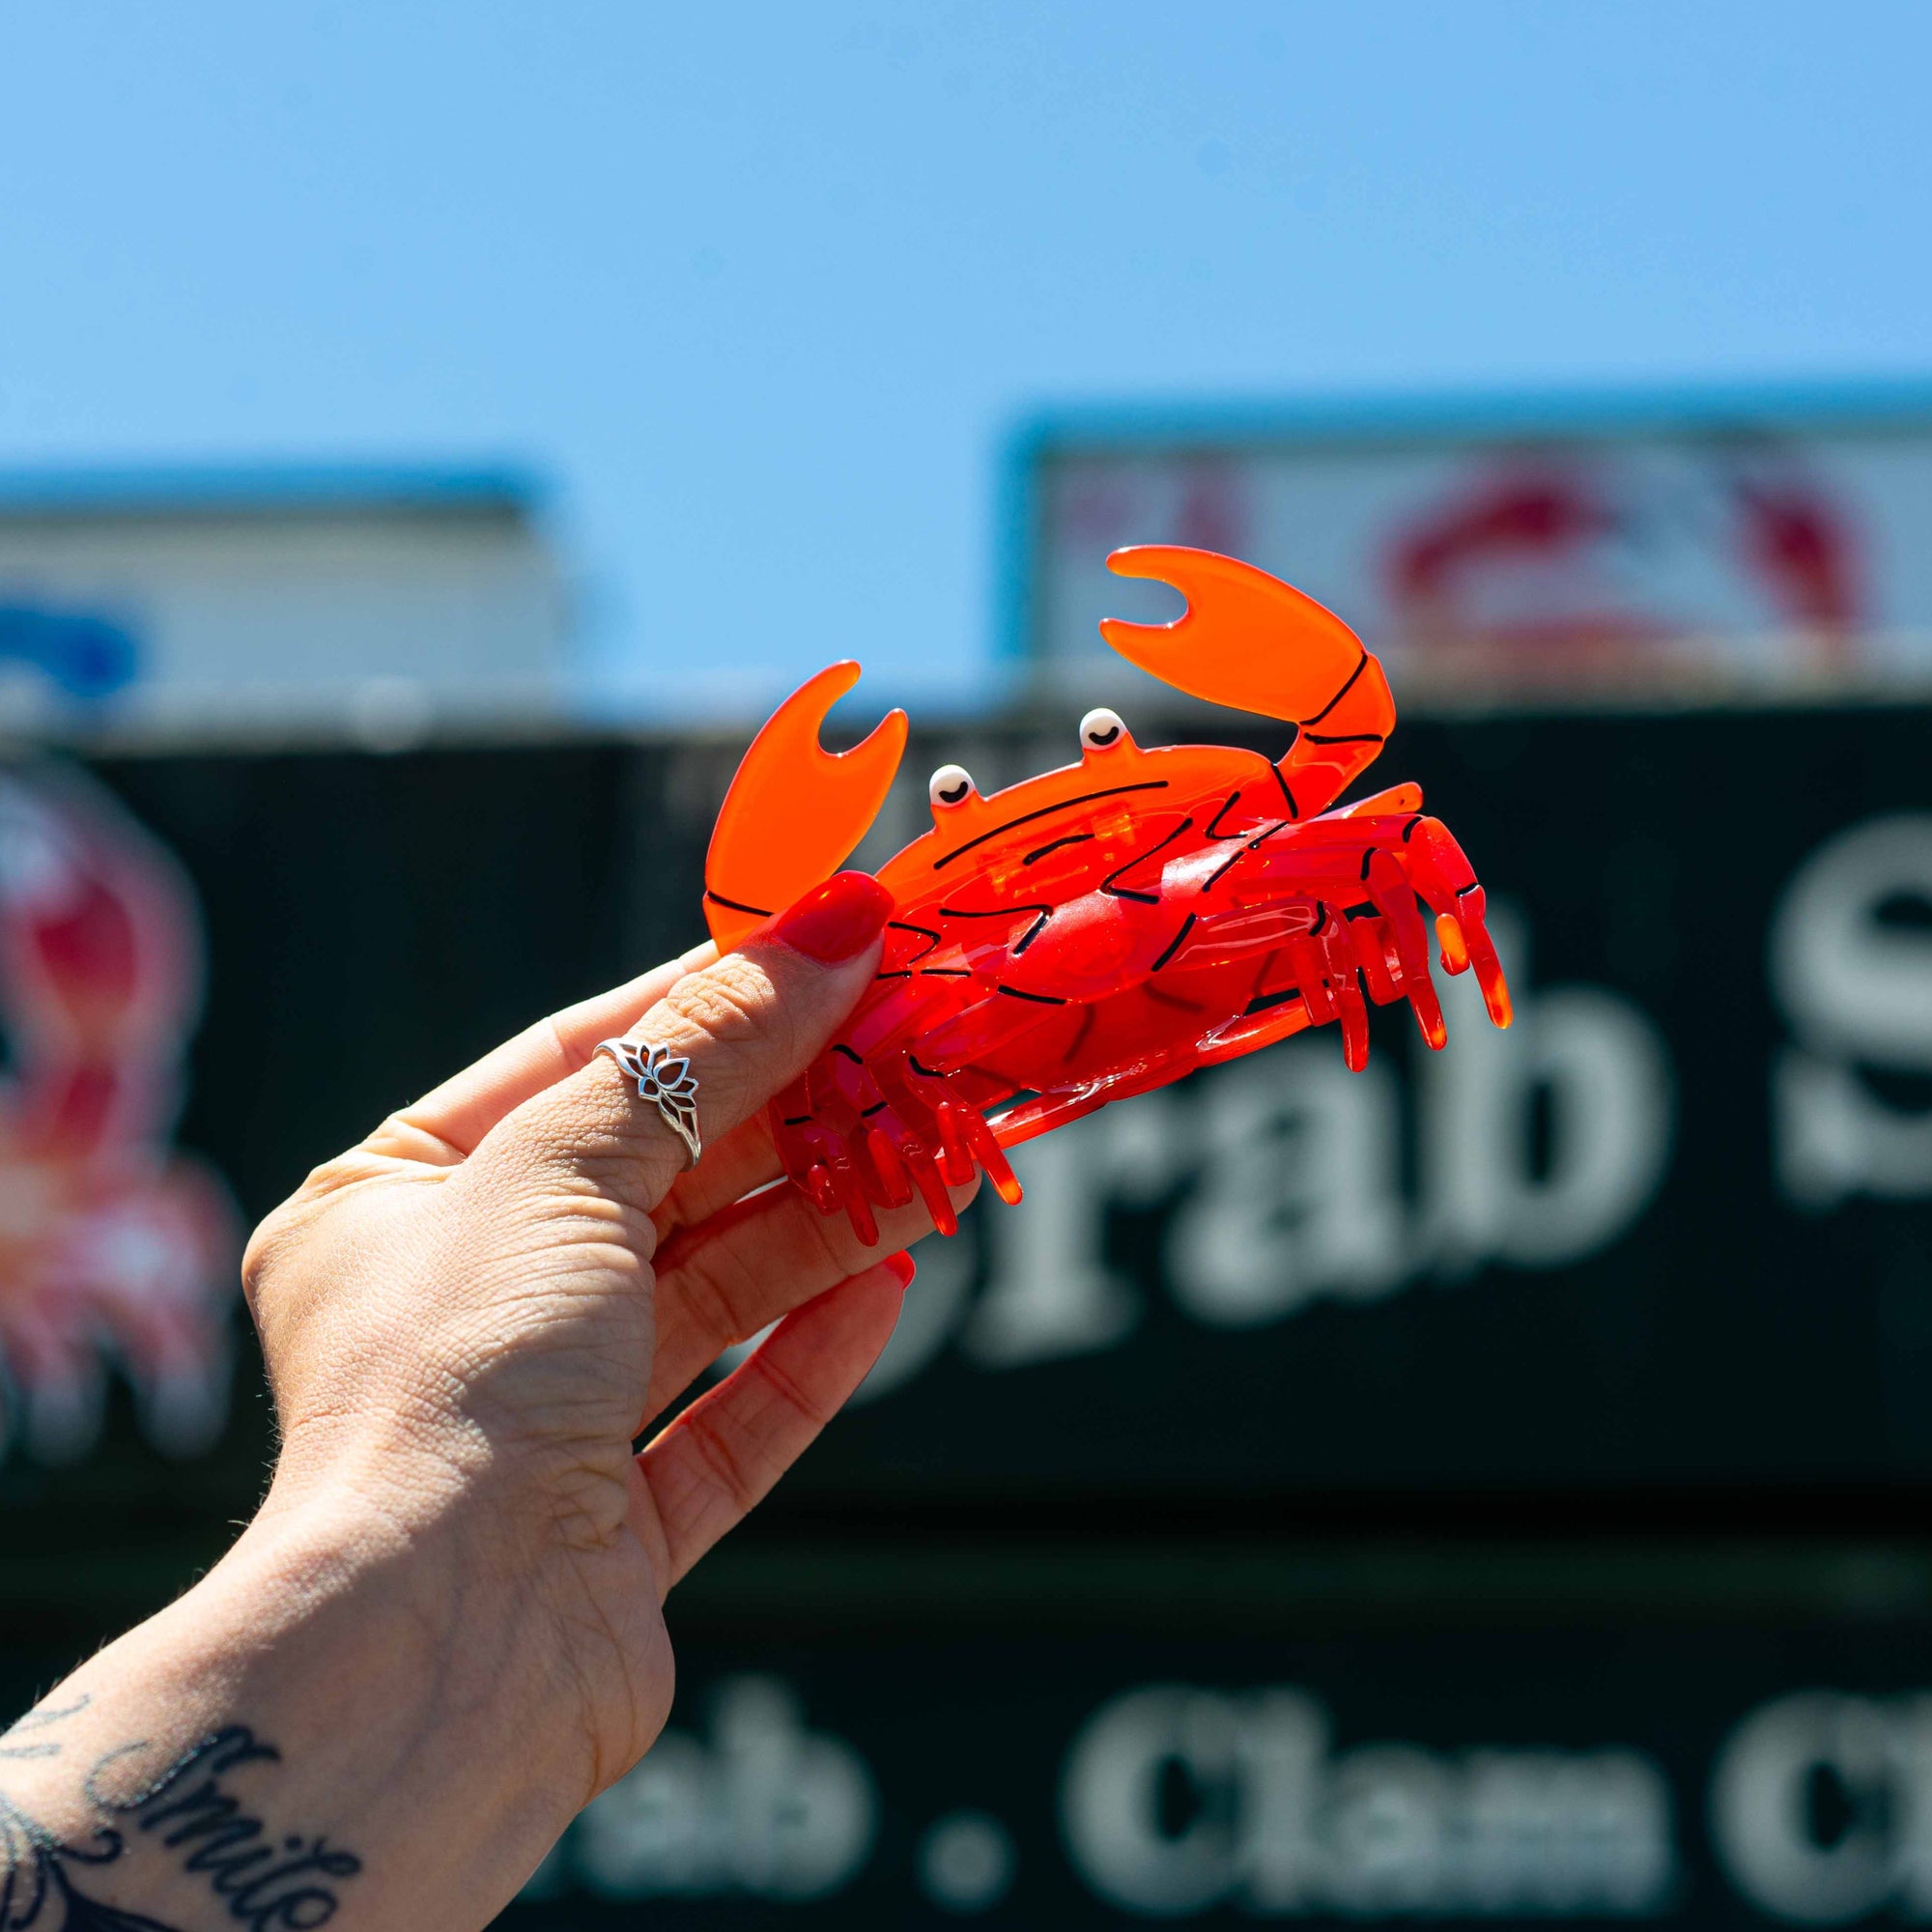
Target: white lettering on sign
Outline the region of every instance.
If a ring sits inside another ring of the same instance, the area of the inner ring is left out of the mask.
[[[1895,1106],[1873,1091],[1861,1068],[1921,1076],[1932,1074],[1932,814],[1907,813],[1870,819],[1829,839],[1797,871],[1776,910],[1770,940],[1770,983],[1798,1040],[1774,1061],[1772,1091],[1776,1164],[1783,1191],[1800,1206],[1826,1209],[1856,1194],[1897,1199],[1932,1196],[1932,1111]]]
[[[1751,1712],[1726,1741],[1714,1767],[1710,1803],[1712,1834],[1719,1861],[1739,1890],[1766,1913],[1794,1923],[1845,1924],[1883,1910],[1909,1920],[1932,1919],[1932,1697],[1922,1693],[1884,1699],[1815,1690],[1784,1697]]]
[[[875,1838],[878,1807],[873,1778],[862,1756],[844,1740],[806,1729],[795,1693],[773,1678],[740,1677],[726,1680],[717,1690],[708,1739],[667,1729],[641,1762],[582,1813],[549,1869],[539,1874],[541,1892],[567,1875],[594,1894],[614,1898],[747,1894],[774,1900],[807,1900],[826,1896],[850,1882],[867,1863]]]
[[[1118,1105],[1017,1151],[1026,1206],[981,1222],[990,1248],[987,1286],[959,1332],[964,1352],[986,1367],[1004,1367],[1109,1349],[1130,1333],[1141,1312],[1139,1290],[1109,1264],[1102,1245],[1110,1209],[1149,1206],[1179,1187],[1186,1191],[1169,1225],[1165,1270],[1178,1305],[1206,1325],[1240,1328],[1281,1320],[1321,1297],[1368,1302],[1427,1277],[1457,1279],[1492,1263],[1548,1268],[1584,1260],[1622,1236],[1645,1212],[1667,1169],[1674,1130],[1674,1085],[1667,1048],[1656,1025],[1630,1001],[1597,986],[1528,987],[1522,924],[1498,915],[1497,934],[1518,990],[1516,1024],[1505,1033],[1489,1027],[1470,976],[1443,987],[1453,1041],[1442,1055],[1426,1055],[1414,1096],[1420,1186],[1412,1203],[1403,1187],[1404,1111],[1400,1088],[1385,1059],[1349,1074],[1331,1031],[1295,1040],[1172,1090]],[[918,1368],[935,1355],[944,1338],[924,1330]],[[893,1369],[896,1385],[918,1371],[904,1356]]]
[[[1108,1902],[1143,1915],[1179,1917],[1230,1903],[1257,1916],[1438,1914],[1480,1916],[1640,1916],[1665,1909],[1678,1884],[1669,1787],[1652,1759],[1628,1747],[1579,1751],[1482,1747],[1442,1753],[1406,1743],[1377,1743],[1337,1754],[1322,1705],[1294,1687],[1236,1694],[1176,1685],[1128,1690],[1100,1709],[1073,1741],[1061,1785],[1061,1824],[1071,1862],[1085,1881]]]

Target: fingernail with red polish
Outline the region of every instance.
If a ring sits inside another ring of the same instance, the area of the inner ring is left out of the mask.
[[[853,957],[877,939],[894,908],[894,897],[876,879],[861,872],[844,870],[805,895],[771,923],[768,936],[820,962],[832,965]]]
[[[888,1258],[880,1264],[896,1277],[902,1291],[910,1285],[916,1274],[916,1264],[908,1253],[901,1252]]]

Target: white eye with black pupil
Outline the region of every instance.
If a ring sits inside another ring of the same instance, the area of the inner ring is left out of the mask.
[[[959,764],[948,764],[935,771],[929,781],[929,798],[934,807],[951,807],[959,805],[973,792],[974,784],[970,774]]]
[[[1087,713],[1080,723],[1079,737],[1083,748],[1105,749],[1119,741],[1126,729],[1119,715],[1107,707],[1096,707]]]

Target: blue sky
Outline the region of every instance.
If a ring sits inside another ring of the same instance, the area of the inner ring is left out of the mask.
[[[13,1],[0,20],[0,463],[516,458],[554,479],[558,528],[582,590],[584,675],[625,704],[753,703],[835,654],[863,657],[879,687],[940,700],[975,675],[992,648],[994,474],[1003,436],[1029,408],[1057,403],[1932,373],[1932,146],[1924,136],[1932,11],[1921,4],[1316,5],[972,4],[662,7],[562,0],[554,6],[307,0],[134,7],[116,0]]]

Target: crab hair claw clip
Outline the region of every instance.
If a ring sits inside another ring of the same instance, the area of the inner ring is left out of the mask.
[[[1091,710],[1079,725],[1079,762],[983,797],[961,766],[943,766],[929,782],[933,826],[879,870],[895,902],[877,977],[830,1047],[770,1108],[773,1134],[787,1175],[826,1215],[842,1211],[868,1245],[877,1239],[875,1209],[923,1198],[943,1234],[957,1229],[947,1189],[982,1172],[1009,1205],[1022,1195],[1004,1151],[1104,1106],[1321,1024],[1338,1023],[1346,1065],[1359,1071],[1369,1053],[1366,1002],[1406,1001],[1432,1048],[1447,1037],[1430,969],[1426,906],[1447,973],[1474,970],[1492,1022],[1509,1025],[1509,992],[1485,920],[1485,895],[1459,844],[1406,782],[1344,807],[1336,799],[1378,756],[1396,716],[1382,667],[1346,624],[1305,595],[1254,567],[1202,549],[1139,545],[1108,557],[1116,574],[1168,582],[1186,598],[1184,615],[1165,627],[1103,620],[1101,634],[1121,655],[1180,692],[1293,724],[1296,735],[1283,758],[1205,745],[1142,749],[1112,710]],[[753,741],[724,802],[707,859],[705,913],[722,951],[834,872],[864,837],[890,789],[907,735],[905,714],[895,711],[858,747],[830,755],[817,737],[830,707],[858,681],[858,665],[824,669],[784,703]]]

